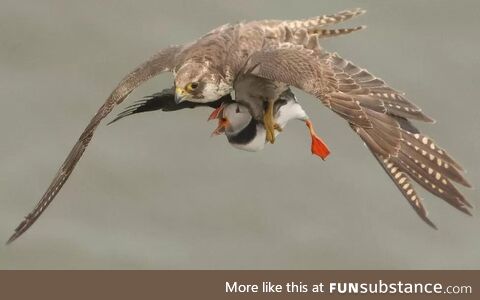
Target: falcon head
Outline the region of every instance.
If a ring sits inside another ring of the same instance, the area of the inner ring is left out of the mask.
[[[209,65],[192,62],[182,65],[175,73],[175,99],[177,103],[188,100],[188,101],[200,103],[205,103],[214,101],[230,93],[232,89],[231,84],[227,83],[224,77],[215,70],[207,66]]]

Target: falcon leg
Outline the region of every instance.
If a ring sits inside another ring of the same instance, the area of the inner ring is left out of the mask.
[[[267,100],[267,107],[263,117],[263,120],[266,131],[266,140],[272,144],[275,142],[275,130],[282,131],[281,127],[277,124],[275,122],[273,114],[274,104],[274,100]]]
[[[318,137],[313,127],[313,125],[311,121],[306,119],[305,123],[309,130],[311,138],[311,153],[319,156],[324,160],[327,158],[330,153],[330,151],[327,146],[320,137]]]

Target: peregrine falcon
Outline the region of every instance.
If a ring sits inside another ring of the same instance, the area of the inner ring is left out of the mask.
[[[161,50],[126,76],[113,91],[92,119],[78,140],[45,193],[32,212],[21,222],[8,242],[14,241],[34,223],[52,201],[68,178],[91,140],[95,130],[103,119],[135,89],[151,78],[163,72],[174,72],[175,101],[166,106],[174,107],[185,102],[185,107],[194,107],[196,102],[207,105],[229,95],[232,91],[241,92],[249,98],[248,90],[259,92],[248,99],[237,99],[249,102],[251,106],[266,107],[261,113],[268,140],[273,143],[276,130],[280,128],[275,122],[274,107],[279,95],[290,87],[298,88],[316,97],[327,107],[346,120],[349,125],[361,138],[421,218],[433,227],[433,223],[428,219],[420,197],[412,185],[412,180],[458,209],[468,214],[470,205],[456,188],[453,182],[469,187],[470,185],[462,174],[463,169],[441,148],[428,137],[420,133],[409,120],[434,122],[415,105],[407,100],[404,94],[391,88],[382,80],[336,54],[325,51],[318,43],[321,38],[341,35],[360,30],[363,26],[341,29],[331,29],[326,27],[348,20],[365,12],[360,9],[295,21],[267,20],[228,24],[218,27],[190,44],[171,46]],[[252,87],[252,81],[245,84],[245,80],[255,78],[266,83],[265,89]]]

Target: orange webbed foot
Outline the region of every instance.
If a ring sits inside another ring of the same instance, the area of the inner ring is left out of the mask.
[[[313,125],[309,119],[305,123],[309,130],[311,138],[311,150],[312,154],[314,154],[320,157],[324,160],[329,156],[330,152],[329,148],[328,147],[323,141],[320,137],[318,137],[314,130]]]

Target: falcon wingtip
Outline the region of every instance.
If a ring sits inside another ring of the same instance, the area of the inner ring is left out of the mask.
[[[14,232],[6,242],[5,245],[9,245],[15,241],[17,239],[27,230],[29,226],[26,227],[26,219],[24,219],[16,228]]]

